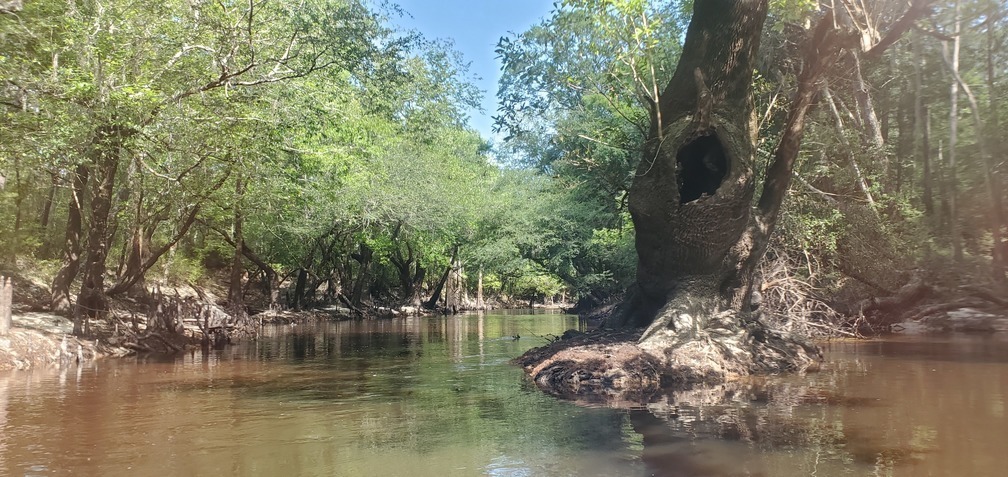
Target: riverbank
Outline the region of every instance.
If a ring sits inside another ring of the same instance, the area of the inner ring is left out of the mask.
[[[128,349],[93,340],[80,339],[72,336],[72,322],[64,317],[48,313],[31,312],[23,314],[17,314],[12,317],[13,325],[6,336],[0,336],[0,370],[21,369],[30,369],[53,366],[62,366],[86,362],[109,356],[123,356],[130,353]]]
[[[549,394],[574,401],[604,403],[609,406],[628,407],[649,403],[670,391],[717,385],[753,375],[813,371],[820,367],[822,353],[813,343],[824,344],[833,339],[846,337],[861,338],[886,335],[1008,334],[1008,302],[984,288],[964,286],[955,289],[930,285],[916,278],[890,297],[867,300],[850,307],[859,311],[833,323],[816,323],[803,316],[772,315],[742,326],[715,326],[688,340],[673,339],[668,346],[653,346],[641,340],[642,330],[601,330],[585,333],[565,333],[563,338],[530,350],[515,360],[540,389]],[[582,319],[601,321],[615,308],[612,304],[581,314]]]

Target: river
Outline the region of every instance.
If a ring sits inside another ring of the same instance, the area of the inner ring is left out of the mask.
[[[140,357],[100,361],[79,368],[0,373],[0,475],[63,476],[558,476],[702,476],[879,475],[994,476],[1008,473],[1008,340],[992,337],[911,337],[863,342],[828,342],[824,369],[808,375],[756,379],[701,393],[676,394],[650,406],[631,410],[580,406],[539,393],[509,361],[547,337],[578,326],[577,317],[554,314],[495,314],[269,326],[259,340],[207,353],[191,352],[167,360]]]

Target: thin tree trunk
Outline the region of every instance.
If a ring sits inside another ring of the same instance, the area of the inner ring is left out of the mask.
[[[485,305],[483,293],[483,271],[481,266],[478,273],[477,292],[477,309],[482,310],[486,308]]]
[[[435,287],[429,299],[423,304],[426,309],[436,309],[442,293],[451,273],[458,251],[458,246],[456,245],[453,250],[449,265],[445,270]]]
[[[297,278],[296,278],[294,294],[292,302],[292,307],[296,310],[300,310],[301,308],[307,282],[308,277],[308,273],[307,269],[302,267],[298,271]]]
[[[20,231],[22,219],[22,205],[25,194],[24,193],[21,179],[20,156],[19,154],[13,154],[15,201],[15,218],[13,230],[16,232]]]
[[[352,258],[359,263],[358,271],[358,275],[355,280],[351,296],[351,302],[354,307],[359,307],[362,302],[364,287],[368,279],[373,255],[373,250],[366,244],[362,242],[359,245],[359,253],[352,254]]]
[[[194,223],[201,208],[200,200],[204,200],[209,193],[218,190],[227,180],[230,173],[226,173],[215,183],[203,192],[203,197],[190,207],[180,219],[173,236],[164,244],[155,250],[151,250],[150,246],[155,228],[154,224],[149,225],[144,228],[142,243],[148,250],[139,250],[137,256],[144,259],[137,264],[128,265],[118,281],[106,291],[106,295],[113,296],[134,289],[138,283],[142,283],[148,270],[153,267],[163,255],[174,248],[179,241],[186,236]],[[220,234],[227,239],[229,238],[224,234]],[[131,255],[130,262],[135,259]]]
[[[1003,208],[1003,190],[999,174],[999,170],[995,165],[1004,157],[1003,140],[1001,133],[999,111],[999,91],[996,79],[996,73],[994,56],[995,44],[994,31],[997,23],[996,19],[1002,18],[1002,2],[992,0],[987,17],[986,40],[986,67],[987,71],[986,80],[988,92],[989,126],[987,135],[991,141],[989,151],[991,155],[985,157],[987,161],[987,175],[992,178],[988,181],[992,196],[992,204],[995,215],[993,226],[995,240],[992,253],[995,264],[995,278],[1000,281],[1005,280],[1005,274],[1008,270],[1008,242],[1001,239],[1000,232],[1003,226],[1008,226],[1008,219]]]
[[[51,177],[51,181],[48,193],[45,201],[44,202],[40,220],[40,227],[42,230],[44,235],[49,236],[46,232],[48,228],[50,219],[51,212],[57,188],[57,178],[54,173]]]
[[[951,60],[946,54],[944,58],[954,78],[954,85],[961,88],[967,99],[976,132],[976,142],[983,161],[985,175],[984,180],[991,203],[990,212],[990,220],[993,242],[1000,245],[1002,240],[1001,227],[1004,215],[1001,197],[1003,192],[1000,179],[997,174],[995,162],[987,145],[986,132],[980,111],[978,102],[970,87],[962,78],[958,70],[958,43],[959,39],[957,35],[955,39],[956,44]],[[1000,246],[995,246],[992,251],[993,267],[993,275],[998,281],[1005,280],[1005,265]]]
[[[871,145],[878,149],[882,148],[885,143],[884,137],[880,123],[875,110],[873,101],[867,84],[862,75],[862,69],[858,53],[852,53],[851,56],[853,60],[854,70],[854,96],[857,103],[858,110],[861,117],[865,136]],[[887,159],[883,159],[883,169],[888,168]]]
[[[833,116],[835,128],[847,161],[855,177],[855,180],[871,209],[877,216],[877,211],[875,202],[869,186],[857,162],[852,148],[846,136],[846,132],[841,117],[830,93],[828,87],[823,87],[823,95]]]
[[[245,185],[242,177],[239,173],[235,180],[235,195],[233,215],[233,222],[234,252],[232,262],[228,298],[228,304],[233,317],[242,321],[245,319],[242,280],[244,273],[244,267],[242,263],[242,258],[244,246],[243,227],[243,212],[242,207]]]
[[[930,115],[923,96],[923,78],[922,69],[924,58],[922,50],[922,40],[919,36],[914,39],[912,47],[914,58],[913,90],[914,100],[914,133],[916,154],[922,166],[922,198],[925,214],[932,221],[934,214],[933,176],[930,152]]]
[[[946,180],[949,194],[948,200],[949,204],[950,236],[954,259],[960,264],[963,260],[963,251],[959,220],[957,170],[958,113],[959,82],[953,79],[950,88],[949,138]],[[955,1],[955,18],[951,54],[949,48],[948,42],[943,42],[943,56],[948,60],[949,68],[954,75],[958,75],[959,63],[961,22],[960,15],[961,8],[958,0]]]
[[[13,288],[13,279],[0,275],[0,336],[6,336],[12,326]]]
[[[146,254],[149,241],[152,239],[154,231],[153,227],[144,227],[144,197],[142,189],[137,195],[134,213],[134,224],[132,230],[132,235],[130,241],[129,253],[125,262],[124,269],[120,275],[124,277],[139,274]],[[128,292],[144,287],[142,275],[133,284],[128,287]]]
[[[244,257],[260,268],[264,273],[267,286],[267,292],[270,298],[270,306],[275,307],[279,302],[280,297],[279,288],[279,274],[271,265],[261,258],[253,251],[249,247],[243,240],[240,249]],[[219,235],[227,244],[236,249],[238,249],[236,242],[231,236],[219,228],[204,224]]]

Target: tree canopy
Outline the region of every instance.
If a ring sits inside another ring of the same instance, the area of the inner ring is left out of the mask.
[[[648,142],[668,125],[669,85],[682,54],[694,3],[638,0],[563,0],[535,26],[501,39],[496,50],[502,63],[496,143],[470,129],[467,117],[480,100],[464,59],[446,43],[397,27],[398,7],[352,0],[227,3],[34,0],[4,4],[0,19],[0,259],[8,269],[37,264],[52,271],[51,307],[80,316],[101,316],[110,298],[141,292],[154,284],[196,282],[233,274],[231,303],[262,288],[269,304],[291,306],[329,302],[343,306],[419,304],[434,295],[472,293],[480,282],[498,297],[522,301],[564,295],[590,306],[618,299],[636,278],[635,232],[627,202]],[[954,270],[985,282],[1002,283],[1005,269],[1004,144],[998,132],[1005,91],[1005,6],[989,0],[895,2],[772,1],[753,62],[754,179],[763,184],[809,61],[803,51],[823,17],[845,32],[836,56],[810,88],[804,140],[795,157],[776,235],[758,269],[761,291],[781,315],[799,308],[818,319],[841,319],[845,302],[893,292],[917,269]]]

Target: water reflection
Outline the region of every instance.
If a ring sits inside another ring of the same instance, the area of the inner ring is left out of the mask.
[[[136,358],[56,371],[0,373],[0,475],[464,475],[551,476],[555,475],[770,476],[813,475],[1001,475],[1008,464],[1005,401],[1008,390],[1008,343],[995,339],[959,338],[830,344],[824,369],[813,375],[775,377],[668,395],[663,401],[633,410],[587,408],[552,399],[535,389],[509,361],[544,338],[578,325],[574,316],[480,315],[357,322],[299,324],[268,328],[260,340],[218,351],[189,353],[169,359]]]
[[[576,318],[566,316],[474,315],[421,319],[307,324],[269,328],[260,340],[219,351],[188,353],[169,360],[151,358],[101,362],[97,366],[56,373],[14,373],[2,375],[0,394],[7,397],[7,419],[0,424],[0,475],[483,475],[646,475],[643,465],[621,439],[625,414],[579,407],[548,398],[526,384],[510,360],[538,342],[535,338],[577,326]],[[519,332],[527,337],[519,341],[510,338]]]
[[[671,394],[666,400],[630,413],[635,431],[644,436],[643,458],[658,475],[908,475],[1002,475],[1008,462],[1008,435],[1003,403],[1008,392],[1008,343],[994,338],[959,337],[954,339],[900,340],[863,343],[835,343],[827,346],[828,365],[820,372],[803,377],[763,378],[704,390]]]

